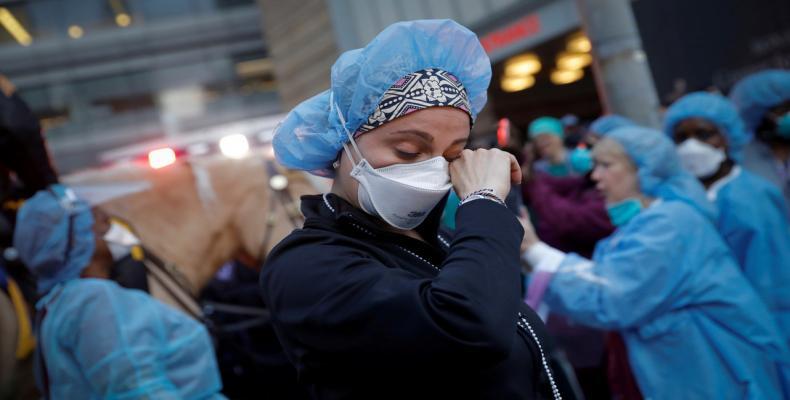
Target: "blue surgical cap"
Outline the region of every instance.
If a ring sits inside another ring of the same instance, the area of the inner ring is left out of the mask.
[[[747,130],[752,133],[759,125],[765,114],[772,108],[790,99],[790,70],[766,70],[748,76],[737,83],[730,92],[730,98],[739,111]]]
[[[553,117],[545,116],[536,119],[531,122],[528,128],[529,137],[534,138],[539,135],[544,134],[549,134],[564,138],[564,127],[561,121]]]
[[[638,175],[641,191],[648,196],[668,200],[677,200],[687,203],[712,220],[717,217],[717,211],[714,205],[708,201],[705,191],[698,179],[686,172],[681,166],[674,145],[662,132],[649,128],[634,126],[616,128],[605,137],[619,143],[625,150],[627,154],[638,168]]]
[[[89,205],[83,201],[76,198],[70,190],[58,186],[51,189],[40,191],[25,202],[18,213],[13,241],[21,259],[37,278],[39,293],[46,293],[58,283],[78,278],[83,269],[88,265],[94,251],[93,219]]]
[[[346,130],[356,132],[374,110],[384,94],[396,81],[410,73],[429,68],[439,69],[453,74],[465,87],[471,104],[473,120],[486,103],[491,74],[490,60],[473,32],[451,20],[417,20],[393,24],[380,33],[364,48],[347,51],[341,55],[331,68],[331,88],[303,102],[293,109],[275,131],[273,145],[277,161],[286,167],[308,171],[319,176],[333,176],[331,165],[348,139],[338,112],[343,115]]]
[[[637,124],[633,121],[623,116],[616,114],[609,114],[600,117],[593,121],[589,128],[589,132],[604,136],[613,130],[621,127],[630,126],[636,126]]]
[[[684,96],[671,105],[664,116],[663,131],[672,138],[674,134],[674,130],[677,124],[684,120],[692,118],[700,118],[715,124],[727,139],[729,146],[729,156],[737,162],[741,161],[743,148],[751,139],[751,135],[746,131],[738,111],[730,100],[720,95],[706,92],[695,92]]]

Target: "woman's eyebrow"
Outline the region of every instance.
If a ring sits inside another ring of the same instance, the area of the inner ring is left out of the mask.
[[[431,143],[435,140],[432,135],[424,131],[417,129],[404,129],[396,131],[390,133],[390,135],[411,135],[416,136],[427,142]],[[452,145],[466,143],[468,140],[468,138],[461,138],[452,142],[451,146]]]
[[[434,140],[432,135],[424,131],[416,129],[404,129],[396,131],[390,133],[390,135],[411,135],[419,137],[425,141],[430,143]]]

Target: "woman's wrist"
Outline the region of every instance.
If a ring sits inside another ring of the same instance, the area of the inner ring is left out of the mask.
[[[493,201],[503,205],[505,205],[504,200],[495,194],[494,190],[489,188],[484,188],[472,192],[468,194],[461,200],[460,205],[464,204],[471,201],[481,199],[485,199]]]

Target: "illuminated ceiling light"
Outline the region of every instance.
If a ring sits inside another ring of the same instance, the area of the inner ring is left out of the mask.
[[[219,146],[221,153],[227,157],[237,159],[242,158],[247,155],[249,148],[249,143],[245,135],[241,134],[233,134],[221,138],[219,142]]]
[[[560,69],[551,72],[550,79],[554,84],[558,85],[562,85],[571,83],[580,80],[584,75],[584,71],[581,69],[564,70]]]
[[[4,7],[0,7],[0,23],[19,44],[23,46],[29,46],[32,42],[32,38],[30,35],[8,9]]]
[[[583,53],[587,53],[591,51],[592,47],[590,40],[582,33],[577,33],[569,38],[566,47],[568,51]]]
[[[115,16],[115,20],[116,24],[120,27],[126,27],[130,25],[132,20],[130,15],[126,13],[120,13]]]
[[[558,55],[556,61],[557,67],[562,70],[575,70],[584,68],[592,63],[592,55],[586,53],[563,52]]]
[[[524,54],[513,57],[506,61],[505,66],[505,75],[509,77],[518,77],[526,75],[532,75],[540,71],[541,67],[540,61],[537,55],[533,53],[527,53],[529,54]]]
[[[73,39],[78,39],[82,37],[84,33],[83,29],[80,26],[76,25],[71,25],[68,29],[68,35]]]
[[[154,169],[159,169],[170,165],[176,163],[176,155],[173,149],[169,148],[161,148],[150,151],[148,155],[148,159],[150,167]]]
[[[535,80],[534,76],[530,75],[524,75],[526,76],[508,77],[504,77],[501,81],[500,85],[502,90],[506,92],[515,92],[519,91],[524,90],[531,87],[535,84]]]

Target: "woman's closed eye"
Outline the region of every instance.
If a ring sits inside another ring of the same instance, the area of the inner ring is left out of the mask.
[[[397,149],[396,147],[395,151],[396,155],[400,158],[406,160],[412,160],[416,159],[422,154],[418,151],[405,150]]]

